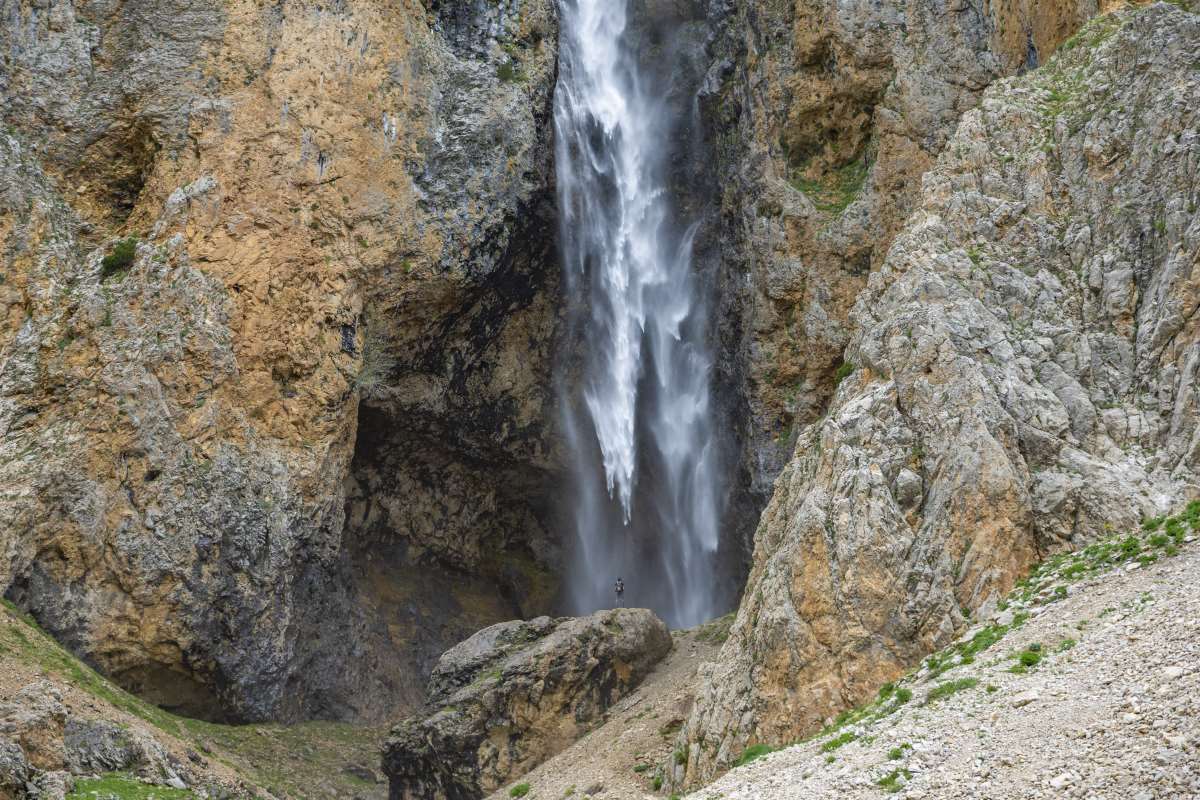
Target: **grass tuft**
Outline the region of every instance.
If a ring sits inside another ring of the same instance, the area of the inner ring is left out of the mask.
[[[735,762],[733,763],[733,767],[741,767],[776,751],[776,748],[766,744],[756,744],[745,749]]]
[[[940,684],[930,691],[925,700],[925,705],[931,704],[961,691],[972,688],[978,685],[979,681],[977,678],[970,677],[951,681]]]

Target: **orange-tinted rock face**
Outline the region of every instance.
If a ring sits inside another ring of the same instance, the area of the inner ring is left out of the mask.
[[[546,429],[557,266],[552,259],[549,124],[557,29],[550,0],[429,9],[415,0],[277,4],[189,2],[130,4],[114,15],[102,3],[16,3],[0,37],[12,58],[0,83],[6,102],[0,233],[2,238],[3,474],[0,586],[57,635],[120,680],[162,702],[204,715],[394,717],[421,694],[422,674],[445,647],[487,623],[545,607],[553,593],[539,492],[556,459]],[[444,578],[412,589],[400,606],[370,587],[393,583],[390,571]],[[130,263],[100,262],[126,235],[139,239]],[[371,426],[358,426],[362,403],[370,405]]]

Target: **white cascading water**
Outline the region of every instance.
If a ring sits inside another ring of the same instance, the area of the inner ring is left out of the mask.
[[[716,563],[721,495],[711,404],[712,359],[709,352],[706,302],[692,267],[692,248],[698,224],[681,221],[668,185],[667,160],[681,121],[673,118],[663,85],[650,86],[629,40],[626,0],[560,0],[560,70],[554,105],[562,255],[582,385],[562,387],[565,429],[575,458],[575,485],[572,503],[576,538],[567,587],[576,613],[613,606],[615,579],[625,581],[624,605],[652,607],[672,626],[690,626],[711,618],[718,610]]]

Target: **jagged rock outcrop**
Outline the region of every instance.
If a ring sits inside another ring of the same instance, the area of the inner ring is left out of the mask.
[[[413,718],[395,727],[384,749],[384,769],[390,780],[390,796],[395,800],[477,800],[562,750],[599,720],[614,703],[638,685],[655,664],[670,652],[673,640],[664,623],[645,609],[617,609],[582,618],[541,619],[504,623],[485,629],[445,653],[430,678],[427,715]]]
[[[857,703],[962,629],[965,613],[1002,596],[1037,557],[1138,523],[1141,516],[1200,494],[1200,214],[1200,115],[1200,15],[1162,3],[1094,20],[1035,73],[997,82],[965,116],[934,169],[923,179],[921,203],[854,304],[846,361],[855,371],[843,379],[824,418],[804,429],[757,532],[755,564],[729,640],[708,673],[680,743],[687,761],[673,771],[678,784],[708,779],[754,742],[787,742],[812,731],[828,714]]]
[[[849,313],[872,271],[880,266],[891,242],[919,200],[920,179],[943,150],[962,113],[976,105],[983,90],[997,78],[1035,67],[1097,10],[1096,0],[941,3],[919,0],[849,3],[818,0],[775,2],[740,0],[710,6],[732,6],[723,34],[714,41],[714,64],[700,99],[712,149],[722,213],[721,256],[734,276],[722,290],[724,329],[728,359],[721,369],[739,376],[748,407],[739,431],[756,490],[764,500],[793,448],[799,428],[820,418],[832,395],[843,353],[854,330]]]
[[[49,782],[70,784],[70,775],[93,775],[121,771],[162,784],[183,788],[188,784],[181,776],[191,777],[189,769],[173,757],[152,737],[108,721],[82,718],[74,714],[63,704],[60,692],[50,681],[39,681],[23,687],[0,705],[0,797],[15,798],[51,796],[30,789]]]
[[[393,717],[422,698],[423,675],[446,647],[487,623],[544,610],[554,589],[542,484],[557,462],[547,425],[557,269],[552,250],[550,103],[555,71],[556,20],[552,0],[440,3],[339,0],[333,3],[188,0],[128,3],[9,0],[0,4],[0,120],[0,259],[0,591],[34,614],[46,629],[128,688],[185,713],[236,718]]]

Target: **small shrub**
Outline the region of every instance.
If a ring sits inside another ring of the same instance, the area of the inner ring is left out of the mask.
[[[1030,647],[1020,653],[1017,658],[1018,663],[1014,664],[1009,671],[1015,674],[1025,674],[1028,670],[1037,666],[1042,659],[1042,655],[1040,645],[1036,645],[1037,649],[1033,649],[1035,645],[1031,645]]]
[[[905,687],[901,687],[896,690],[895,696],[896,704],[901,705],[908,703],[912,698],[912,691]]]
[[[990,684],[986,686],[986,692],[990,694],[996,693],[999,690],[997,686]]]
[[[384,329],[383,320],[373,314],[367,317],[364,341],[361,354],[361,363],[358,374],[355,379],[355,386],[363,397],[371,397],[383,391],[397,363],[395,359],[388,350],[388,342],[383,333]]]
[[[743,766],[767,755],[772,752],[774,752],[776,748],[766,744],[757,744],[750,747],[746,748],[732,766],[737,767]]]
[[[509,796],[515,798],[526,796],[531,791],[531,787],[529,783],[521,783],[512,787],[509,792]]]
[[[902,758],[908,750],[912,749],[911,745],[907,743],[904,743],[900,745],[892,748],[888,752],[887,756],[889,760],[898,760]]]
[[[886,775],[877,780],[877,785],[888,793],[895,793],[899,791],[903,788],[904,783],[911,779],[911,774],[908,770],[901,768],[893,770]]]
[[[821,749],[824,752],[832,752],[853,741],[857,738],[857,734],[847,731],[828,741],[822,744]]]
[[[497,69],[497,76],[502,82],[511,83],[522,81],[524,77],[518,67],[511,62],[503,62]]]
[[[660,775],[656,775],[652,782],[652,787],[654,791],[658,791],[662,788],[663,782],[663,777]]]
[[[929,692],[924,703],[927,705],[950,696],[958,692],[977,686],[979,682],[977,678],[964,678],[943,683],[939,685]]]
[[[855,372],[856,367],[853,363],[843,362],[837,369],[834,376],[835,380],[835,385],[840,385],[840,383]]]
[[[633,771],[640,774],[648,770],[650,765],[644,764],[638,764],[633,767]]]
[[[896,692],[896,687],[894,683],[889,682],[884,684],[879,691],[879,700],[884,701],[890,698]]]
[[[676,765],[682,765],[686,763],[687,757],[685,752],[681,749],[674,750],[673,758]]]
[[[105,281],[114,276],[118,276],[126,272],[132,265],[135,259],[138,241],[136,237],[130,237],[120,241],[114,246],[113,250],[102,259],[100,273],[101,281]]]
[[[1121,553],[1127,560],[1137,556],[1140,551],[1140,543],[1136,537],[1132,536],[1128,536],[1120,543]]]

